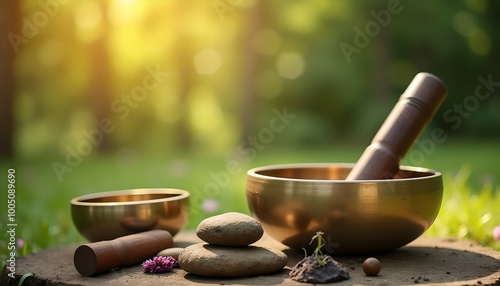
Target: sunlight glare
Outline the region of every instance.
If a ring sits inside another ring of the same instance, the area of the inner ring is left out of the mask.
[[[120,24],[137,21],[143,12],[142,9],[143,3],[136,0],[119,0],[117,1],[113,1],[109,8],[108,12],[108,16],[110,21],[115,24]]]

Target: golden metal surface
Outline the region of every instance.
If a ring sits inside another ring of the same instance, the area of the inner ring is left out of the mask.
[[[299,250],[305,247],[310,255],[316,245],[309,245],[311,238],[319,231],[323,231],[326,242],[322,252],[335,255],[376,253],[389,251],[400,247],[414,240],[430,227],[438,214],[441,204],[443,189],[441,173],[429,169],[414,167],[401,167],[395,179],[381,180],[344,181],[354,164],[317,163],[318,164],[295,164],[270,166],[251,169],[247,173],[246,192],[247,200],[251,213],[262,225],[266,233],[283,244]]]
[[[78,197],[71,200],[71,209],[73,222],[80,233],[91,242],[114,239],[126,235],[156,229],[168,230],[173,235],[183,228],[188,219],[189,203],[189,192],[177,189],[155,188],[149,189],[134,189],[91,194]]]

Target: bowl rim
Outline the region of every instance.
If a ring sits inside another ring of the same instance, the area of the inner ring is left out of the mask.
[[[129,189],[110,191],[100,192],[88,194],[76,197],[70,200],[72,206],[103,206],[130,205],[136,205],[148,203],[160,203],[180,200],[184,199],[189,198],[190,194],[188,191],[180,189],[172,188],[138,188],[134,189]],[[85,202],[88,200],[106,197],[122,195],[142,195],[145,194],[157,194],[174,195],[174,196],[156,199],[144,200],[140,200],[125,202]]]
[[[260,179],[293,182],[330,182],[347,184],[348,183],[369,183],[392,182],[404,182],[418,180],[437,178],[442,177],[441,173],[435,170],[427,168],[412,166],[400,165],[400,170],[421,173],[431,173],[427,176],[408,178],[385,179],[365,180],[356,180],[320,179],[302,179],[278,177],[260,174],[256,172],[283,169],[313,168],[337,167],[342,168],[350,168],[354,167],[355,163],[292,163],[290,164],[281,164],[264,166],[253,168],[247,171],[247,176]]]

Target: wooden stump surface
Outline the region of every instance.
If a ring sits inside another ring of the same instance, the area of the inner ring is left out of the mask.
[[[349,268],[350,279],[333,284],[338,285],[493,285],[500,285],[500,252],[480,246],[472,242],[466,241],[429,238],[422,237],[402,248],[386,254],[375,256],[382,262],[382,269],[379,275],[374,277],[368,277],[363,273],[361,265],[364,257],[359,256],[333,257]],[[284,250],[289,257],[289,262],[287,268],[269,275],[229,279],[200,277],[186,272],[178,268],[168,273],[162,274],[144,274],[140,265],[132,266],[118,269],[92,277],[83,277],[75,270],[73,263],[73,254],[78,245],[70,245],[49,249],[24,257],[17,258],[15,279],[8,276],[9,271],[4,267],[0,280],[0,285],[17,285],[20,278],[25,273],[32,272],[36,275],[25,279],[23,285],[43,285],[47,286],[58,285],[130,285],[134,286],[149,285],[308,285],[296,282],[288,278],[289,268],[304,257],[303,253],[289,249],[265,236],[256,244]],[[183,232],[174,237],[175,245],[181,247],[200,241],[193,232]]]

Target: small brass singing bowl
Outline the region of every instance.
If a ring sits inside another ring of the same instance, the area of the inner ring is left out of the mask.
[[[164,188],[152,188],[148,189],[135,189],[95,193],[77,197],[71,200],[71,213],[74,224],[81,235],[91,242],[114,239],[122,236],[155,229],[167,230],[173,236],[183,228],[188,221],[189,201],[189,192],[184,190]]]
[[[314,163],[312,164],[301,164],[279,165],[255,168],[247,171],[246,195],[249,208],[252,214],[262,225],[266,234],[285,245],[301,251],[304,247],[310,255],[317,245],[316,241],[310,244],[312,238],[318,231],[322,231],[325,244],[322,249],[322,253],[334,255],[350,255],[388,252],[405,245],[422,235],[433,223],[440,209],[443,191],[442,177],[441,173],[425,168],[402,166],[394,179],[382,180],[344,180],[355,164]]]

